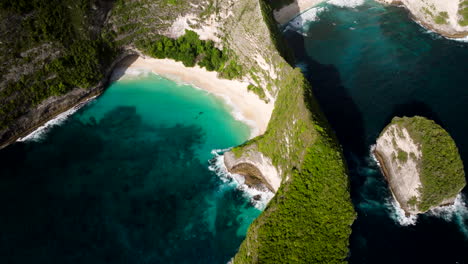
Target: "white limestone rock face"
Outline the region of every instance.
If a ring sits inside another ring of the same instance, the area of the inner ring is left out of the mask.
[[[416,115],[415,117],[395,117],[392,121],[382,132],[378,139],[373,152],[388,183],[392,194],[402,209],[408,214],[419,214],[443,206],[453,204],[457,196],[466,185],[465,175],[462,161],[455,143],[447,131],[433,121]]]
[[[463,38],[468,36],[468,21],[465,21],[461,13],[463,9],[468,8],[468,2],[465,0],[376,0],[379,2],[386,4],[402,5],[407,8],[414,18],[425,27],[447,37],[454,38]]]
[[[269,158],[257,151],[248,151],[243,153],[241,157],[237,157],[233,152],[226,152],[224,155],[225,166],[229,172],[239,174],[246,178],[246,184],[252,187],[261,187],[259,186],[264,185],[272,192],[276,193],[281,184],[281,178],[280,174]]]
[[[418,164],[422,158],[422,154],[418,146],[410,136],[406,128],[400,128],[395,124],[387,128],[383,134],[378,138],[375,150],[375,154],[379,161],[382,169],[388,181],[392,192],[402,208],[408,213],[413,214],[421,213],[416,206],[412,206],[407,202],[411,199],[419,200],[421,195],[418,189],[422,186],[419,175]]]

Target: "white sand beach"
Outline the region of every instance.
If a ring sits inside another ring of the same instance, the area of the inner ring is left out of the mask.
[[[157,59],[139,56],[136,60],[131,60],[131,62],[123,68],[116,68],[114,72],[119,74],[121,80],[140,74],[145,71],[149,71],[169,79],[179,82],[191,84],[197,87],[222,98],[226,103],[232,107],[231,110],[235,118],[248,124],[252,129],[251,138],[262,134],[266,131],[274,106],[273,101],[267,104],[263,101],[255,94],[246,90],[249,83],[236,80],[222,79],[218,77],[216,72],[210,72],[198,66],[192,67],[185,67],[182,63],[167,59]]]
[[[326,1],[324,0],[295,0],[294,2],[284,7],[277,11],[275,9],[274,14],[275,20],[280,24],[285,24],[299,14],[316,5],[320,3]]]

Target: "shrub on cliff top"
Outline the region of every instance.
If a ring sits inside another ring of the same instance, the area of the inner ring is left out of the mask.
[[[448,133],[448,132],[434,122],[423,117],[416,116],[411,118],[405,117],[401,118],[397,117],[392,120],[392,124],[397,124],[401,127],[405,127],[413,140],[418,144],[422,153],[422,158],[419,165],[420,177],[422,185],[421,189],[421,198],[418,207],[421,211],[427,211],[430,207],[438,205],[446,199],[456,196],[465,185],[465,175],[462,161],[454,141]]]

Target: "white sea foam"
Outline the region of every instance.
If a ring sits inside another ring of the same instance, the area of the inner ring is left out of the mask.
[[[18,139],[17,142],[34,141],[41,141],[51,128],[58,125],[62,124],[65,120],[73,114],[92,100],[96,98],[96,96],[94,96],[68,110],[58,115],[53,119],[50,120],[26,136]]]
[[[389,208],[391,213],[390,212],[390,217],[396,222],[403,226],[405,226],[416,225],[418,217],[418,215],[406,215],[405,211],[403,210],[397,200],[392,196],[387,202],[387,208]]]
[[[418,216],[416,215],[411,215],[407,216],[405,212],[401,207],[397,200],[396,199],[392,193],[392,196],[388,198],[385,204],[385,205],[390,212],[390,217],[397,223],[403,226],[406,226],[415,225],[417,221]],[[372,160],[376,165],[380,167],[380,164],[374,153],[374,151],[376,147],[376,145],[375,144],[370,146],[370,156]]]
[[[114,69],[111,77],[111,81],[116,81],[121,80],[119,81],[126,80],[132,80],[144,77],[146,77],[152,72],[148,70],[141,68],[118,68]]]
[[[254,121],[246,118],[242,113],[227,95],[214,93],[205,90],[195,85],[190,83],[184,82],[176,77],[176,76],[169,78],[173,81],[177,83],[175,84],[182,85],[187,85],[193,87],[198,90],[204,91],[208,94],[213,95],[221,99],[227,107],[231,115],[234,119],[243,123],[250,127],[250,134],[249,139],[251,139],[258,135],[259,135],[259,129]],[[153,74],[162,78],[165,78],[155,73],[153,73]]]
[[[364,4],[365,0],[331,0],[326,3],[337,6],[344,8],[344,7],[351,8],[355,8]]]
[[[438,217],[450,222],[455,222],[459,227],[466,237],[468,237],[468,227],[465,222],[466,219],[468,219],[468,208],[465,202],[462,194],[459,194],[452,205],[444,206],[439,207],[431,210],[427,213],[431,216]]]
[[[429,211],[428,214],[432,216],[434,216],[445,219],[445,220],[450,221],[452,220],[454,216],[459,215],[464,217],[468,217],[468,209],[466,206],[465,202],[464,202],[462,194],[459,194],[452,205],[438,207]]]
[[[380,168],[380,164],[379,161],[376,157],[374,153],[376,146],[376,144],[374,144],[370,146],[370,155],[373,161],[375,161],[375,162]]]
[[[452,205],[438,207],[431,210],[426,215],[441,218],[447,221],[452,221],[456,222],[459,226],[460,230],[468,237],[468,227],[465,223],[465,220],[468,219],[468,208],[465,202],[462,194],[459,194]],[[391,211],[390,215],[393,220],[403,226],[415,225],[417,223],[418,215],[411,215],[407,216],[396,199],[393,196],[387,200],[386,206]],[[379,162],[374,155],[375,145],[370,146],[370,155],[375,162],[380,166]]]
[[[468,43],[468,36],[467,36],[463,38],[446,38],[448,39],[460,42]]]
[[[314,7],[305,11],[294,18],[289,22],[285,29],[285,31],[290,30],[292,30],[304,35],[305,35],[305,33],[308,29],[308,25],[312,22],[318,21],[319,19],[319,14],[326,10],[326,8],[324,7]]]
[[[242,175],[234,174],[230,173],[225,166],[223,153],[230,149],[223,149],[221,150],[217,149],[210,152],[214,155],[214,159],[211,162],[209,169],[217,174],[222,181],[228,186],[236,188],[242,191],[245,198],[250,200],[253,205],[259,210],[263,210],[271,199],[274,197],[274,193],[265,188],[265,190],[260,190],[253,188],[251,188],[245,184],[245,179]],[[253,198],[257,196],[261,197],[257,200]]]
[[[459,42],[468,43],[468,36],[467,36],[463,38],[452,38],[444,36],[432,30],[425,27],[421,22],[417,20],[412,20],[416,23],[423,29],[422,32],[428,34],[430,34],[433,38],[434,39],[439,39],[443,38]]]
[[[242,113],[236,106],[228,96],[220,94],[213,94],[216,96],[220,97],[225,103],[228,107],[231,114],[234,118],[234,119],[243,123],[250,127],[250,134],[249,139],[251,139],[258,135],[259,135],[259,129],[256,125],[256,123],[252,120],[247,119]]]
[[[236,106],[229,97],[223,94],[219,94],[210,92],[195,85],[191,83],[185,82],[176,76],[175,75],[166,77],[162,76],[147,69],[141,68],[130,68],[126,70],[125,69],[124,74],[119,80],[132,80],[137,78],[146,77],[150,74],[154,75],[160,78],[168,79],[174,82],[178,85],[190,86],[194,88],[215,96],[219,98],[224,102],[228,109],[231,115],[234,119],[243,123],[250,127],[250,134],[249,139],[253,138],[259,134],[259,129],[254,121],[246,118],[242,113]]]

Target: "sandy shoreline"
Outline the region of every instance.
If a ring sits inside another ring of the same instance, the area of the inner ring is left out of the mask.
[[[219,79],[216,72],[210,72],[198,66],[192,67],[185,67],[182,63],[167,59],[156,59],[141,56],[128,62],[124,67],[116,67],[113,76],[111,80],[131,78],[136,76],[145,71],[149,71],[175,81],[191,84],[197,87],[222,98],[226,103],[232,107],[231,112],[235,118],[246,123],[252,128],[251,138],[262,134],[266,131],[274,106],[273,101],[268,104],[263,101],[255,94],[247,90],[248,83],[235,80]]]
[[[284,7],[277,11],[275,9],[274,13],[274,17],[276,21],[280,24],[285,24],[298,15],[318,4],[322,2],[324,2],[324,0],[295,0],[294,2]]]

